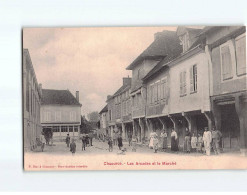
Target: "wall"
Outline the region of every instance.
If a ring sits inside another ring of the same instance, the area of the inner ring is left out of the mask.
[[[41,123],[44,124],[55,123],[59,124],[63,123],[64,124],[66,123],[71,124],[69,123],[79,124],[80,126],[81,122],[81,110],[80,106],[64,105],[42,105],[41,108]],[[44,112],[50,112],[51,114],[51,120],[49,121],[45,121],[45,120]],[[55,112],[61,112],[61,120],[57,121],[55,119]],[[75,120],[70,120],[70,112],[75,112],[76,114]]]
[[[221,65],[220,46],[217,47],[213,49],[212,50],[212,75],[213,85],[212,96],[229,93],[235,92],[242,91],[247,89],[246,84],[246,73],[245,75],[237,76],[236,71],[236,65],[235,54],[233,53],[232,57],[233,61],[232,65],[233,71],[233,77],[234,78],[223,81],[222,76]]]
[[[166,69],[155,75],[147,81],[145,85],[147,89],[147,95],[146,112],[146,116],[149,117],[163,115],[168,115],[169,95],[169,79],[170,81],[169,73],[168,69]],[[167,96],[166,100],[161,100],[154,104],[152,104],[150,103],[151,95],[150,85],[166,77],[167,79]]]
[[[170,80],[171,78],[170,85],[170,108],[169,113],[172,114],[191,111],[197,110],[208,111],[210,110],[209,89],[209,79],[208,64],[205,53],[199,53],[175,65],[170,68]],[[195,64],[197,64],[197,92],[190,94],[190,67]],[[180,79],[179,72],[186,70],[186,92],[187,90],[186,96],[180,97]]]

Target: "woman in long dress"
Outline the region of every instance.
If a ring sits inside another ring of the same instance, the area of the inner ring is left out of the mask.
[[[186,129],[184,143],[184,152],[189,153],[190,153],[191,147],[190,138],[191,140],[191,135],[187,127]]]
[[[193,134],[191,138],[191,145],[192,151],[194,151],[195,153],[197,146],[197,138],[193,132]]]
[[[154,131],[150,133],[150,137],[149,148],[152,149],[154,148],[154,137],[156,136],[157,138],[157,133]]]
[[[162,135],[160,135],[162,142],[162,148],[163,150],[167,149],[167,134],[165,130],[160,134]]]
[[[178,144],[177,139],[178,139],[176,131],[173,129],[172,128],[171,139],[171,151],[178,151],[179,149],[178,148]]]
[[[153,137],[153,143],[154,147],[153,145],[154,151],[154,153],[157,153],[159,147],[159,143],[158,136],[156,136],[157,134]]]

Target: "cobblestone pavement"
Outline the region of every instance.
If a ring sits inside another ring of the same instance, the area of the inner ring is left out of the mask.
[[[82,151],[82,145],[81,141],[78,140],[76,143],[76,155],[81,155],[86,154],[88,155],[93,154],[91,155],[98,154],[109,154],[107,142],[97,141],[99,140],[94,139],[93,142],[93,146],[86,147],[86,151]],[[44,153],[51,154],[61,154],[65,155],[67,154],[71,155],[71,153],[65,142],[54,142],[52,146],[49,146],[45,145],[44,152]],[[127,142],[123,142],[123,148],[126,148],[127,151],[126,154],[145,153],[147,153],[155,155],[154,150],[148,148],[148,146],[144,145],[137,145],[137,148],[135,153],[134,151],[133,153],[131,145],[130,147]],[[165,150],[167,151],[163,151],[159,150],[158,152],[159,154],[170,155],[176,155],[199,156],[203,156],[203,154],[201,153],[193,152],[189,153],[185,153],[182,151],[180,151],[176,153],[171,152],[170,149]],[[118,146],[114,145],[116,146],[113,146],[113,150],[112,154],[119,152]],[[40,147],[35,150],[35,152],[41,152],[41,151]],[[234,154],[238,154],[235,151]],[[225,153],[220,154],[223,155],[227,153]],[[214,155],[213,152],[212,155]]]

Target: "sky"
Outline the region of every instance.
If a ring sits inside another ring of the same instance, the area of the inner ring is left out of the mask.
[[[132,76],[131,71],[127,71],[126,67],[136,58],[153,42],[155,33],[165,30],[176,30],[176,27],[99,27],[97,28],[84,27],[80,28],[23,28],[23,47],[28,49],[29,51],[38,82],[42,84],[42,88],[47,89],[68,89],[74,96],[76,91],[79,91],[80,97],[80,102],[82,105],[81,114],[86,115],[93,111],[100,111],[106,104],[106,99],[107,95],[111,95],[117,91],[122,85],[122,78]]]

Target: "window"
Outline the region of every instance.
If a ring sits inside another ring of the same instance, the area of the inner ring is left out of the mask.
[[[78,132],[78,126],[75,126],[74,128],[74,132]]]
[[[69,132],[73,132],[73,126],[69,126]]]
[[[61,132],[68,132],[67,126],[62,126],[61,128]]]
[[[113,111],[109,110],[109,119],[111,122],[112,118],[112,112]]]
[[[237,65],[236,63],[237,69],[237,75],[239,76],[245,74],[246,74],[246,36],[245,34],[240,36],[235,39],[236,49],[236,59]]]
[[[162,79],[161,82],[161,100],[165,100],[167,97],[167,85],[168,87],[167,82],[167,77],[166,77]]]
[[[161,83],[159,80],[157,83],[157,101],[160,101],[161,99]]]
[[[186,94],[186,71],[182,71],[184,72],[180,72],[180,96],[185,96]]]
[[[71,111],[70,114],[70,121],[76,121],[76,112],[75,111]]]
[[[193,65],[190,69],[190,92],[193,93],[197,91],[197,65]]]
[[[183,47],[183,52],[187,51],[189,49],[190,45],[189,39],[189,35],[190,34],[186,33],[184,34],[180,37],[181,43]]]
[[[46,122],[51,121],[51,113],[49,112],[44,112],[44,121]]]
[[[56,111],[55,114],[55,121],[61,121],[61,112],[60,111]]]
[[[27,72],[26,86],[26,109],[29,113],[29,73]]]
[[[222,72],[223,80],[225,80],[229,79],[233,77],[232,72],[232,60],[230,51],[229,44],[226,44],[222,46],[220,50],[221,52],[221,58]]]
[[[53,132],[60,132],[59,126],[55,126],[52,128]]]

